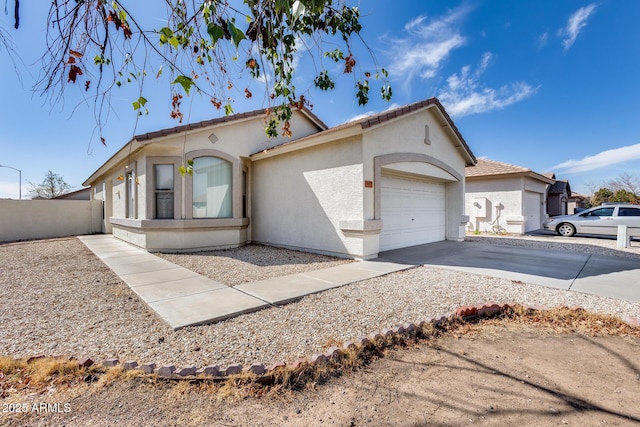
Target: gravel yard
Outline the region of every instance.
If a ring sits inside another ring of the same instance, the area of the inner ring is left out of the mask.
[[[266,364],[308,355],[334,342],[352,338],[403,322],[420,320],[450,311],[462,305],[494,301],[546,306],[577,305],[598,312],[622,316],[640,316],[640,304],[457,272],[421,267],[357,283],[311,296],[280,308],[271,308],[211,325],[185,328],[175,332],[158,319],[136,295],[75,237],[0,245],[0,281],[2,288],[0,295],[0,355],[22,356],[49,355],[89,356],[98,359],[112,357],[181,365],[196,365],[262,362]],[[161,256],[230,285],[254,280],[271,275],[293,274],[303,269],[326,268],[346,261],[255,245],[242,248],[205,254]],[[551,236],[514,238],[471,236],[467,240],[489,242],[494,238],[498,244],[515,244],[562,249],[566,244],[572,250],[606,253],[640,258],[640,243],[634,240],[633,247],[622,252],[615,250],[616,240],[579,239],[577,243]],[[211,269],[213,264],[224,270],[223,276]]]
[[[155,254],[158,256],[171,262],[196,272],[220,283],[230,286],[282,276],[288,274],[294,274],[336,266],[342,264],[353,262],[353,260],[332,257],[280,248],[250,244],[240,248],[184,254]]]

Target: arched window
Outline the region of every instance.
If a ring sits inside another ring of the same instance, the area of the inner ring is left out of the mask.
[[[193,159],[193,218],[232,218],[232,164],[226,160],[216,157],[198,157]]]

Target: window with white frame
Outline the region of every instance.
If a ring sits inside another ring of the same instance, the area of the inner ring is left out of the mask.
[[[193,173],[192,177],[193,187],[193,218],[228,218],[232,217],[232,164],[226,160],[216,157],[198,157],[193,159]]]
[[[154,164],[155,188],[155,219],[174,219],[174,164]]]
[[[127,218],[136,218],[136,177],[135,172],[132,170],[126,173],[126,178],[127,208]]]

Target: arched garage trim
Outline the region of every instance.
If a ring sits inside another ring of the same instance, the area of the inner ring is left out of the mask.
[[[450,174],[457,180],[456,185],[462,185],[464,177],[453,168],[447,164],[436,158],[425,154],[413,153],[393,153],[374,157],[374,219],[378,220],[381,219],[381,194],[382,168],[387,165],[404,162],[417,162],[430,164],[439,168]]]

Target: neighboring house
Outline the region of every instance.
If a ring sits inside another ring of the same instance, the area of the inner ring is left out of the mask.
[[[485,159],[478,159],[476,167],[466,167],[465,211],[470,218],[468,226],[470,231],[479,231],[502,232],[520,234],[542,228],[542,224],[546,216],[546,193],[548,185],[553,184],[554,180],[543,175],[535,172],[528,168]]]
[[[467,219],[464,215],[464,170],[475,163],[475,157],[438,100],[433,98],[328,129],[323,122],[306,109],[294,110],[290,129],[297,138],[291,141],[282,136],[270,141],[264,134],[265,110],[249,112],[136,136],[85,181],[93,188],[92,198],[104,200],[104,232],[151,251],[186,251],[234,247],[253,242],[362,259],[373,258],[381,251],[442,240],[463,240]],[[193,173],[182,175],[178,168],[193,161]]]
[[[552,178],[556,181],[549,187],[547,197],[547,212],[549,216],[567,215],[569,211],[568,208],[568,203],[571,193],[571,189],[567,180],[556,180],[554,175],[552,173]]]
[[[568,198],[567,209],[567,214],[570,215],[577,213],[581,210],[589,207],[590,201],[590,197],[580,194],[572,192],[570,197]]]
[[[91,191],[91,187],[87,187],[81,189],[69,192],[52,198],[52,199],[59,200],[89,200],[91,199],[90,195]]]

